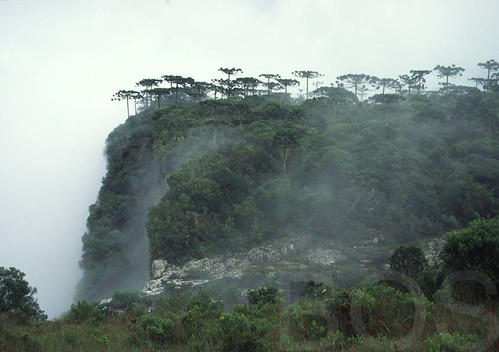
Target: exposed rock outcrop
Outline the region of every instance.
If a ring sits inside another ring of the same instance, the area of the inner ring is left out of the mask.
[[[178,289],[185,289],[205,285],[209,283],[214,284],[218,281],[226,283],[230,280],[241,283],[240,289],[245,291],[243,281],[255,283],[272,280],[284,288],[298,281],[319,280],[326,280],[331,277],[331,266],[338,261],[347,259],[341,250],[341,245],[330,242],[326,243],[312,240],[311,236],[294,236],[253,248],[249,251],[236,253],[229,256],[218,256],[196,260],[192,260],[181,266],[170,264],[166,260],[158,259],[151,264],[151,273],[152,279],[146,283],[143,291],[151,295],[155,295]]]

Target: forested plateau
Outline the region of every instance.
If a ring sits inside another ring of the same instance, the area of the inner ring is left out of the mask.
[[[344,248],[352,248],[370,242],[380,244],[389,251],[399,246],[441,236],[448,231],[464,227],[473,220],[495,218],[499,212],[499,94],[470,88],[437,94],[386,95],[389,99],[372,99],[360,102],[356,95],[341,87],[325,87],[320,97],[298,102],[283,94],[253,95],[170,105],[159,109],[154,104],[128,119],[108,136],[106,150],[108,167],[97,202],[91,206],[87,232],[83,238],[83,256],[80,264],[85,274],[78,288],[78,297],[92,302],[110,296],[117,289],[136,289],[149,278],[150,264],[159,259],[175,265],[182,265],[192,260],[245,251],[279,239],[307,236],[321,243],[341,243]]]

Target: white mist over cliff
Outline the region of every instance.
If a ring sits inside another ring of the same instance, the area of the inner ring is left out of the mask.
[[[476,64],[499,56],[497,47],[499,4],[496,0],[387,1],[353,0],[234,0],[66,1],[42,1],[0,1],[0,266],[14,266],[25,272],[31,285],[37,287],[41,307],[52,317],[68,309],[81,273],[78,267],[88,206],[95,201],[105,167],[103,155],[104,139],[111,130],[126,118],[125,103],[110,102],[111,95],[121,89],[132,89],[138,80],[170,74],[191,76],[198,80],[220,78],[219,67],[241,67],[248,76],[275,72],[286,78],[295,70],[316,70],[324,74],[322,81],[330,83],[343,73],[363,73],[395,78],[413,69],[432,69],[436,64],[462,66],[467,70],[461,81],[483,74]]]

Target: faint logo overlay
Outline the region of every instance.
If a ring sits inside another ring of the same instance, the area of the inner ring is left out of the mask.
[[[465,282],[481,285],[488,296],[498,295],[495,284],[486,274],[475,271],[458,271],[447,276],[442,283],[440,294],[435,296],[435,302],[453,313],[470,316],[476,319],[476,326],[482,325],[487,327],[487,335],[479,341],[467,342],[467,346],[443,340],[444,346],[454,349],[458,347],[473,350],[485,350],[495,344],[499,336],[499,322],[494,313],[486,309],[483,304],[472,305],[458,301],[454,298],[449,288],[458,283]],[[384,281],[389,281],[391,285],[395,284],[398,288],[405,289],[414,299],[414,314],[410,317],[413,322],[412,327],[405,335],[395,340],[396,347],[400,349],[408,349],[420,342],[424,337],[424,332],[427,321],[428,311],[428,302],[416,280],[400,272],[389,270],[370,275],[364,278],[357,287],[361,287]],[[362,315],[363,310],[361,298],[351,295],[348,309],[350,328],[356,334],[363,337],[369,337]],[[345,318],[332,313],[325,308],[321,309],[315,306],[310,308],[303,307],[303,314],[325,321],[329,330],[341,330],[340,321]],[[444,322],[436,325],[437,333],[452,333],[450,326]],[[383,343],[379,341],[379,346],[371,346],[375,348],[383,348]],[[289,287],[296,290],[296,287]]]

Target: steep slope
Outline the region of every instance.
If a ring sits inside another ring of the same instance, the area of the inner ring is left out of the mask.
[[[350,93],[338,88],[331,97],[309,100],[299,106],[282,104],[259,97],[250,97],[239,101],[222,100],[169,108],[132,117],[109,136],[107,149],[108,169],[97,203],[91,207],[81,264],[86,273],[79,287],[80,297],[93,300],[107,296],[117,288],[137,288],[145,281],[148,263],[158,259],[177,265],[196,259],[245,250],[290,235],[305,235],[319,242],[340,241],[349,247],[375,238],[391,246],[443,233],[478,218],[498,216],[499,212],[499,188],[498,97],[475,91],[460,95],[441,97],[411,97],[406,101],[384,104],[357,103]],[[146,224],[150,258],[146,256],[147,245],[144,224]]]

